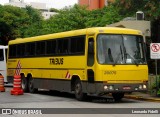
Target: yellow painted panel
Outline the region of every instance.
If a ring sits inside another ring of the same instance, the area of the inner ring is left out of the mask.
[[[104,81],[108,83],[139,83],[145,81],[149,80],[148,79],[148,72],[147,65],[138,65],[140,66],[132,65],[115,65],[117,66],[109,65],[102,65],[97,68],[101,71],[99,72],[97,72],[97,79],[95,80],[100,81]],[[102,76],[103,77],[98,77],[98,76]]]

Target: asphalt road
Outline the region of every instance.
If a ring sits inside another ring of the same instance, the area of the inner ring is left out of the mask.
[[[12,95],[11,96],[10,91],[12,88],[7,87],[5,92],[0,92],[0,107],[2,112],[2,109],[17,109],[21,110],[18,114],[16,113],[9,115],[0,114],[0,117],[20,117],[18,116],[28,117],[32,116],[33,117],[46,117],[50,117],[54,115],[62,117],[68,117],[72,116],[72,117],[76,116],[77,117],[81,116],[86,117],[84,116],[97,117],[107,117],[105,116],[113,117],[117,117],[121,116],[126,117],[130,117],[134,116],[138,117],[146,116],[151,117],[158,117],[160,114],[160,103],[154,102],[141,101],[137,100],[129,99],[124,98],[121,102],[116,102],[110,97],[101,98],[97,97],[89,97],[87,101],[81,102],[76,100],[73,94],[64,93],[56,92],[51,92],[43,90],[42,90],[35,94],[25,93],[23,94],[25,95]],[[42,115],[33,115],[33,113],[31,113],[29,109],[36,111],[37,111],[38,114],[42,113]],[[147,111],[147,115],[146,113],[139,114],[135,113],[137,110],[134,109],[138,108],[138,112],[142,110],[143,112]],[[151,108],[155,113],[148,113],[148,109],[150,112]],[[44,111],[51,113],[53,114],[43,114]],[[42,110],[46,108],[50,110]],[[131,113],[127,111],[129,111],[134,111]],[[26,115],[20,115],[22,114],[28,114]],[[112,114],[107,114],[107,113],[111,113]],[[78,110],[80,109],[81,111]],[[113,113],[115,112],[116,114]]]

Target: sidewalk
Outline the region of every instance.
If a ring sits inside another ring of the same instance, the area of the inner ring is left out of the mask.
[[[159,97],[157,96],[153,96],[148,93],[145,93],[136,92],[129,94],[125,94],[124,98],[134,99],[144,101],[158,102],[160,102],[160,95]]]

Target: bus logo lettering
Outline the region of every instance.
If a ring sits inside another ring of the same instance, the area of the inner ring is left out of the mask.
[[[61,58],[50,58],[49,61],[50,59],[50,64],[57,65],[63,65],[63,60],[65,59]]]

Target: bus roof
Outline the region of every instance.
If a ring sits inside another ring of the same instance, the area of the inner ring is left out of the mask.
[[[9,44],[23,43],[27,42],[38,41],[42,40],[53,39],[68,37],[72,37],[82,35],[93,35],[97,33],[102,33],[117,34],[127,34],[142,35],[141,31],[132,29],[125,28],[113,27],[92,27],[94,28],[90,28],[75,30],[69,31],[56,33],[44,35],[37,36],[25,38],[18,38],[15,40],[13,40],[9,41]]]

